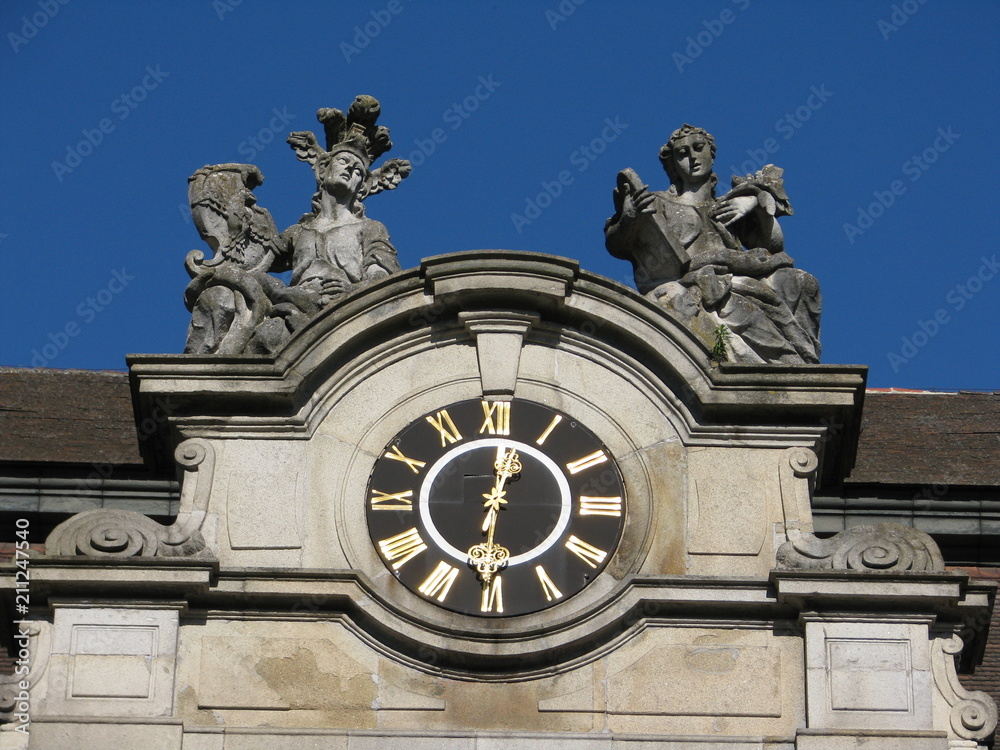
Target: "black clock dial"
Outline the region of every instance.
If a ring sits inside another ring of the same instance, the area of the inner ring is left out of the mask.
[[[476,400],[456,403],[421,417],[401,432],[384,450],[373,468],[366,499],[369,531],[378,555],[404,586],[425,599],[450,610],[487,617],[527,614],[561,603],[584,588],[603,570],[617,547],[626,512],[623,483],[612,456],[596,437],[576,420],[533,401]]]

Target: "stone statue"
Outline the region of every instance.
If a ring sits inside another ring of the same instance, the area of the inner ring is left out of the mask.
[[[387,128],[375,125],[380,113],[379,101],[369,96],[358,96],[346,114],[337,109],[321,108],[316,115],[325,130],[326,148],[321,147],[312,131],[292,132],[287,140],[299,158],[313,166],[317,184],[311,211],[279,235],[270,213],[257,205],[253,191],[264,179],[256,166],[245,164],[221,164],[200,168],[189,180],[189,199],[196,228],[215,254],[207,261],[199,250],[190,252],[185,265],[192,279],[185,292],[185,302],[192,314],[185,352],[194,353],[273,355],[309,320],[349,291],[401,269],[385,225],[366,217],[363,202],[370,195],[396,188],[412,169],[408,160],[387,159],[380,168],[371,171],[372,162],[392,147]],[[292,270],[290,285],[269,274]]]
[[[718,354],[721,337],[725,358],[743,362],[790,363],[815,363],[820,360],[819,319],[822,303],[816,278],[793,266],[793,260],[784,251],[783,235],[776,218],[794,213],[783,187],[782,170],[769,163],[754,175],[732,177],[732,189],[720,198],[716,196],[717,177],[712,170],[716,149],[713,137],[704,130],[686,124],[674,132],[660,151],[659,157],[671,184],[667,191],[652,193],[631,168],[619,173],[614,197],[615,213],[605,224],[606,247],[613,256],[631,261],[638,290],[667,309]]]

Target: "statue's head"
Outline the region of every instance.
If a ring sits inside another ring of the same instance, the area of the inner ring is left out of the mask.
[[[713,162],[716,154],[716,147],[714,137],[702,128],[695,127],[685,123],[682,127],[673,132],[667,142],[661,148],[659,152],[659,158],[665,170],[672,185],[679,186],[681,176],[677,172],[676,150],[680,144],[689,144],[699,142],[706,144],[710,150],[710,155]],[[713,183],[716,179],[713,174]]]
[[[366,184],[370,175],[369,166],[369,157],[362,144],[355,141],[345,141],[334,146],[333,150],[323,153],[318,157],[315,168],[319,189],[353,199],[363,197]]]
[[[392,148],[388,128],[375,124],[381,112],[378,100],[371,96],[359,95],[354,101],[346,114],[339,109],[323,108],[317,112],[317,119],[323,124],[326,137],[326,149],[320,146],[312,131],[297,131],[289,134],[288,142],[300,160],[309,163],[313,168],[317,183],[317,190],[312,199],[313,214],[318,213],[324,195],[335,195],[338,202],[345,201],[358,216],[364,216],[363,202],[368,196],[387,190],[394,190],[403,178],[409,175],[412,166],[407,160],[390,159],[372,171],[373,162]]]

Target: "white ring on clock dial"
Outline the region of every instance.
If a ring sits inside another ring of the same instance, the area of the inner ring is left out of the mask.
[[[420,518],[428,533],[442,551],[463,564],[468,562],[468,550],[460,550],[449,543],[438,530],[431,519],[429,504],[431,487],[440,471],[459,456],[473,450],[489,448],[513,448],[534,458],[546,467],[555,479],[559,488],[560,496],[560,514],[553,530],[540,544],[528,552],[509,558],[508,566],[518,565],[537,558],[558,542],[569,523],[572,506],[569,484],[558,465],[548,456],[538,449],[520,442],[501,438],[490,438],[472,441],[456,447],[447,452],[434,463],[426,475],[420,489],[418,506]],[[517,503],[516,495],[508,502]]]

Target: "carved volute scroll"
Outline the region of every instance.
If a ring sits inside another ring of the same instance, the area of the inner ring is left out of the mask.
[[[49,662],[50,637],[45,623],[24,620],[13,623],[15,649],[13,655],[15,662],[15,673],[0,675],[0,723],[21,720],[17,715],[31,710],[30,692],[46,672]],[[26,665],[28,669],[26,674],[19,671]],[[25,703],[25,694],[29,695],[29,701]],[[27,683],[27,689],[23,688],[22,683]]]
[[[961,684],[957,676],[955,658],[963,649],[964,644],[960,635],[952,633],[939,636],[933,639],[932,666],[935,683],[940,693],[951,708],[950,719],[952,731],[962,740],[981,740],[991,735],[997,727],[997,706],[987,693],[980,691],[967,691]]]
[[[134,557],[172,557],[211,556],[200,530],[205,518],[215,464],[214,450],[209,442],[198,439],[190,439],[178,445],[174,456],[184,470],[179,513],[173,525],[165,526],[138,512],[103,508],[86,511],[73,516],[53,529],[46,541],[46,555],[81,555],[89,557],[121,558]]]
[[[780,470],[782,499],[786,518],[786,541],[776,552],[776,567],[780,569],[811,569],[860,570],[876,572],[944,572],[944,562],[938,546],[928,534],[913,528],[896,524],[878,524],[853,527],[827,539],[819,539],[813,532],[810,505],[811,482],[818,467],[818,460],[814,452],[801,448],[793,448],[786,451],[787,465],[783,464]]]

